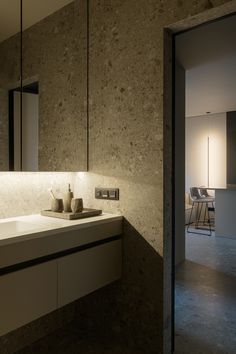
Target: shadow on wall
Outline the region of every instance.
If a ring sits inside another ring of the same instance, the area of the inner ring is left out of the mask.
[[[116,347],[125,350],[121,353],[145,353],[149,354],[162,352],[162,308],[163,300],[160,294],[162,294],[162,274],[163,260],[159,255],[132,226],[127,220],[124,220],[123,255],[123,275],[121,280],[96,292],[84,298],[77,302],[77,326],[84,330],[85,325],[89,329],[89,333],[101,337],[113,342],[114,352]]]

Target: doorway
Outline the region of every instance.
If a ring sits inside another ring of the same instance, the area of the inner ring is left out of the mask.
[[[236,304],[235,300],[236,288],[234,262],[234,254],[236,254],[236,231],[228,235],[229,225],[223,221],[223,211],[219,211],[222,204],[217,191],[228,191],[227,182],[227,156],[226,147],[229,136],[228,131],[230,119],[228,114],[236,113],[235,95],[236,87],[234,78],[236,73],[236,48],[233,34],[236,30],[236,15],[228,17],[179,34],[175,36],[175,159],[176,163],[175,182],[175,201],[176,205],[175,214],[175,315],[175,353],[214,353],[234,353],[236,342],[234,334],[236,329],[235,317],[236,311]],[[185,199],[185,214],[179,204]],[[232,196],[226,196],[226,205]],[[223,225],[217,225],[220,219]]]
[[[203,239],[203,246],[196,245],[190,249],[188,241],[185,250],[185,166],[185,160],[184,156],[185,144],[185,114],[183,124],[177,124],[176,116],[183,115],[183,107],[185,107],[185,94],[183,94],[183,87],[185,80],[181,80],[181,73],[182,67],[176,67],[174,60],[176,49],[176,38],[185,32],[186,28],[189,31],[202,26],[206,26],[217,21],[221,21],[230,16],[234,15],[232,10],[226,17],[222,16],[223,12],[210,16],[203,21],[196,18],[191,22],[174,25],[166,30],[165,37],[165,61],[166,65],[165,76],[165,96],[164,105],[165,127],[165,149],[169,156],[165,162],[165,189],[166,193],[171,192],[171,200],[167,198],[164,202],[166,210],[165,223],[166,234],[171,242],[169,252],[172,248],[172,255],[171,259],[172,265],[172,333],[174,333],[175,327],[174,315],[176,315],[176,325],[178,320],[178,314],[175,307],[175,300],[174,291],[176,283],[175,280],[175,262],[184,257],[186,252],[193,255],[193,248],[201,247],[207,251],[207,247],[211,252],[211,258],[215,258],[215,264],[211,262],[204,264],[204,259],[202,260],[201,271],[195,273],[194,264],[189,265],[189,269],[182,270],[182,275],[183,279],[188,278],[191,286],[185,290],[183,283],[177,285],[190,294],[191,300],[189,306],[194,305],[194,302],[201,306],[199,294],[201,285],[212,289],[212,293],[207,300],[208,307],[205,308],[206,315],[212,316],[212,321],[207,322],[205,328],[203,325],[204,318],[199,315],[199,308],[192,306],[192,313],[187,314],[182,311],[185,299],[180,293],[177,306],[181,316],[182,333],[177,332],[175,343],[175,352],[178,353],[229,353],[234,352],[233,333],[236,327],[233,318],[233,311],[235,304],[233,300],[235,294],[227,291],[234,280],[235,275],[226,274],[228,270],[224,269],[220,273],[218,269],[213,269],[221,252],[222,258],[225,250],[229,257],[229,262],[233,262],[233,256],[235,249],[230,242],[224,240],[214,244],[215,252],[210,242],[214,239],[208,239],[208,246]],[[230,301],[221,308],[222,312],[217,310],[218,303],[214,301],[217,297],[220,302],[229,297]],[[226,326],[225,331],[220,332],[220,328],[219,324],[222,320],[223,316],[231,325]],[[182,88],[177,91],[174,85],[176,81],[176,75],[180,75],[179,83]],[[185,328],[192,328],[193,337],[188,332],[185,337],[183,335]],[[167,180],[171,173],[173,183],[170,185]],[[215,334],[215,339],[210,343],[211,339],[210,336],[211,332]],[[208,277],[204,285],[203,279],[209,270]],[[196,319],[195,323],[187,320],[191,317]],[[193,242],[201,241],[197,235]],[[215,283],[222,284],[218,288],[214,288]],[[223,243],[226,248],[224,251],[219,243]],[[182,248],[177,250],[177,246],[182,242]],[[172,226],[168,225],[168,220],[172,220]],[[165,262],[168,266],[167,252]],[[168,211],[169,205],[172,205],[172,209]],[[172,102],[171,109],[167,104]],[[170,64],[170,58],[172,58],[172,67]],[[182,344],[179,340],[182,334]],[[228,310],[231,306],[232,313]],[[173,90],[170,90],[170,82]],[[204,258],[204,252],[200,255]],[[224,7],[220,7],[222,12]],[[183,158],[180,160],[181,153]],[[218,271],[218,277],[215,276]],[[230,248],[232,252],[229,254]],[[177,277],[176,281],[180,281]]]

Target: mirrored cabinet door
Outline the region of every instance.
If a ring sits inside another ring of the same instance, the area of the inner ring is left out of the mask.
[[[21,5],[20,0],[1,0],[0,3],[0,171],[7,171],[20,170],[21,167],[19,159],[14,166],[14,159],[17,160],[17,155],[21,153],[16,149],[14,149],[20,136],[20,130],[18,130],[14,138],[14,129],[20,129],[21,109],[20,89],[21,67]],[[15,123],[14,120],[14,110],[15,112]],[[16,103],[14,106],[14,100]]]
[[[23,80],[22,105],[22,166],[24,171],[85,171],[87,167],[87,0],[55,0],[51,1],[45,0],[36,1],[28,0],[23,0],[23,59],[22,74]]]

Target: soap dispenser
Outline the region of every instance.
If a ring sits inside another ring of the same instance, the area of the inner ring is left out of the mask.
[[[73,211],[71,209],[71,201],[73,197],[73,192],[71,191],[70,184],[68,186],[68,190],[65,194],[63,199],[64,211],[65,212],[69,212]]]

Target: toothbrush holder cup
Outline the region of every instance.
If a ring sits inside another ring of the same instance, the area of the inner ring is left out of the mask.
[[[73,213],[75,213],[82,212],[83,210],[83,199],[81,198],[72,198],[71,203],[71,209]]]
[[[63,200],[61,199],[55,198],[57,199],[52,199],[51,204],[51,210],[54,212],[62,212],[63,210]]]

